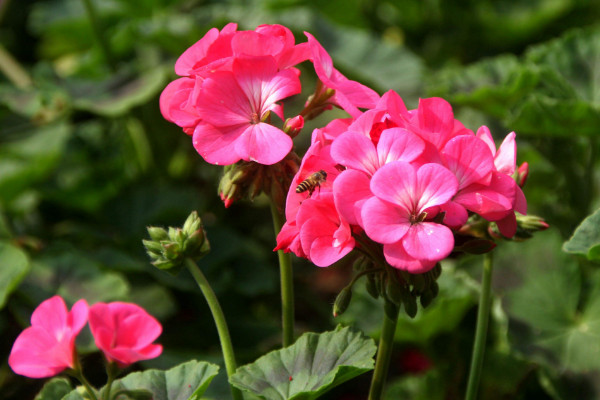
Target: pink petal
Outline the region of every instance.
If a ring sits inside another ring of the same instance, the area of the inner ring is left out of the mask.
[[[201,94],[197,102],[197,108],[199,116],[206,122],[216,127],[237,125],[251,123],[253,117],[253,113],[257,111],[252,109],[250,100],[239,85],[237,80],[233,73],[228,71],[220,71],[212,74],[209,78],[205,79],[202,85]]]
[[[291,150],[293,143],[291,138],[279,129],[271,125],[264,123],[260,123],[248,126],[240,138],[235,144],[235,149],[238,155],[243,159],[247,161],[253,161],[265,165],[272,165],[282,160]]]
[[[516,234],[517,228],[517,224],[516,217],[514,213],[510,213],[510,214],[503,218],[497,221],[495,221],[498,228],[502,235],[508,238],[512,238]]]
[[[462,205],[467,209],[480,215],[487,220],[494,221],[504,218],[512,209],[512,202],[501,194],[495,191],[479,185],[473,185],[461,191],[455,196],[454,201]]]
[[[414,167],[406,162],[396,161],[382,166],[373,176],[370,183],[370,187],[373,194],[382,199],[394,204],[398,204],[406,209],[407,215],[412,208],[414,197],[419,195],[415,193],[416,183],[416,172]]]
[[[454,246],[454,238],[451,230],[447,227],[440,224],[428,222],[422,222],[412,225],[402,240],[403,247],[409,255],[420,260],[427,260],[436,262],[445,258],[450,254]]]
[[[31,318],[31,322],[32,326],[38,327],[43,329],[51,335],[55,337],[63,334],[64,331],[67,326],[68,316],[67,307],[63,299],[59,296],[54,296],[41,303],[33,312]]]
[[[424,139],[434,144],[437,148],[441,148],[451,136],[454,126],[454,116],[451,105],[443,99],[439,98],[427,98],[419,100],[418,113],[419,127],[421,131],[420,133]]]
[[[81,299],[74,304],[69,314],[69,318],[71,327],[71,330],[74,335],[77,335],[86,324],[87,324],[88,320],[89,307],[85,299]]]
[[[429,163],[421,166],[417,172],[418,189],[416,193],[420,194],[417,209],[421,211],[434,206],[441,205],[447,202],[456,194],[458,183],[454,175],[449,170],[438,164]]]
[[[381,99],[376,108],[381,108],[386,110],[391,120],[397,124],[403,126],[405,122],[408,117],[408,111],[402,99],[398,93],[392,90],[390,90],[384,94]]]
[[[461,205],[453,201],[450,201],[441,206],[441,211],[445,212],[443,223],[448,226],[452,228],[459,228],[467,222],[468,218],[468,214],[466,209]]]
[[[203,59],[206,55],[208,50],[212,44],[219,36],[219,32],[217,28],[212,28],[197,42],[185,51],[178,59],[175,64],[175,71],[177,75],[183,76],[187,76],[191,74],[197,62]]]
[[[195,128],[193,136],[193,145],[197,152],[209,163],[220,165],[230,165],[242,159],[235,150],[236,141],[244,132],[247,127],[247,124],[235,126],[225,127],[219,129],[210,125],[205,123],[201,123]]]
[[[398,241],[404,236],[411,226],[408,213],[403,209],[381,200],[373,196],[365,202],[362,208],[361,214],[365,231],[370,238],[380,243],[393,243]]]
[[[494,161],[497,171],[504,174],[508,175],[512,175],[515,171],[516,167],[516,158],[517,148],[515,138],[515,133],[511,131],[505,138],[499,148]]]
[[[494,168],[494,161],[493,156],[488,147],[483,141],[474,136],[466,136],[464,135],[455,137],[448,141],[442,152],[444,164],[456,177],[459,183],[459,189],[465,188],[473,183],[489,184],[491,177],[491,173]]]
[[[494,140],[488,127],[486,126],[482,126],[477,130],[476,137],[480,139],[487,145],[490,150],[491,154],[495,156],[496,152],[496,146]]]
[[[320,267],[328,266],[341,259],[353,249],[354,245],[354,238],[347,242],[337,244],[333,236],[339,226],[329,221],[324,221],[320,218],[311,218],[303,224],[300,232],[300,236],[304,251],[308,254],[311,261],[316,265]]]
[[[411,162],[421,155],[425,147],[425,143],[419,137],[405,129],[401,128],[391,128],[383,131],[381,135],[377,146],[377,150],[379,162],[379,166],[395,161],[400,161]]]
[[[370,175],[372,175],[379,167],[377,152],[371,140],[365,136],[354,132],[346,132],[333,141],[331,149],[331,154],[334,160],[338,163],[349,168],[362,171]]]
[[[414,274],[423,273],[428,271],[434,267],[436,263],[435,261],[423,260],[418,260],[406,253],[401,241],[390,244],[384,244],[383,252],[387,262],[392,266],[398,269],[404,270]]]
[[[365,173],[354,170],[345,170],[338,176],[334,182],[333,187],[334,198],[336,207],[341,216],[352,225],[356,225],[363,226],[361,211],[363,205],[365,201],[373,196],[370,187],[370,179]]]
[[[195,125],[200,119],[196,111],[190,103],[190,100],[196,84],[196,80],[191,78],[180,78],[168,84],[161,94],[159,102],[161,112],[164,118],[176,124],[181,127],[190,127]]]

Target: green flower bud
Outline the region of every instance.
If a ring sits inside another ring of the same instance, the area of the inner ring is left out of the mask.
[[[153,241],[159,241],[167,239],[168,237],[166,230],[160,227],[148,227],[147,229],[148,233]]]
[[[367,292],[376,300],[379,296],[378,286],[377,282],[378,278],[375,274],[368,274],[366,284],[365,282]]]
[[[406,313],[410,318],[414,318],[416,316],[418,308],[417,306],[416,299],[409,291],[402,291],[402,303],[404,304],[404,308]]]
[[[397,319],[398,315],[397,316],[398,310],[398,306],[390,301],[385,301],[384,306],[384,311],[386,315],[389,319],[393,320]]]
[[[386,286],[386,297],[391,301],[397,305],[402,305],[402,292],[403,290],[398,283],[392,279],[388,279]]]
[[[352,292],[351,287],[347,286],[338,294],[334,303],[333,310],[333,316],[336,317],[342,314],[347,308],[351,300],[352,296]]]

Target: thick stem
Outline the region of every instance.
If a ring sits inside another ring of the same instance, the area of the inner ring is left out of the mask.
[[[389,307],[392,307],[393,320],[388,317],[388,313],[384,313],[384,318],[381,336],[379,343],[375,368],[372,379],[368,400],[380,400],[382,395],[388,372],[392,351],[396,328],[399,310],[400,309],[397,305],[390,303]]]
[[[208,304],[217,328],[226,369],[229,379],[235,373],[236,367],[236,363],[228,327],[223,312],[215,294],[198,265],[192,259],[186,258],[186,266],[196,281],[204,296]],[[241,392],[236,388],[231,386],[232,396],[234,400],[243,400]]]
[[[484,255],[484,260],[482,281],[477,319],[476,330],[467,389],[465,399],[470,400],[476,399],[483,363],[491,301],[491,284],[493,268],[493,260],[492,253],[489,252]]]
[[[84,387],[90,397],[91,400],[97,400],[96,391],[85,377],[82,371],[81,365],[77,356],[77,355],[74,356],[75,362],[74,368],[64,371],[68,374],[76,378]]]
[[[281,301],[282,303],[282,342],[284,348],[290,345],[294,342],[294,297],[293,274],[291,255],[281,250],[277,250],[280,268]],[[283,225],[283,217],[279,212],[276,205],[271,200],[271,210],[275,233],[277,237]]]
[[[107,379],[107,383],[104,390],[103,399],[105,400],[109,400],[112,398],[111,395],[112,385],[119,371],[117,364],[114,362],[107,362],[106,365]]]
[[[95,37],[97,41],[109,67],[114,71],[116,70],[116,65],[109,46],[103,31],[100,25],[100,22],[97,16],[96,10],[91,0],[82,0],[84,4],[89,21],[93,31]]]

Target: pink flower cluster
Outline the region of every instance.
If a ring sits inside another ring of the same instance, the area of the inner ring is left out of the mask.
[[[277,102],[301,92],[300,71],[294,66],[307,60],[313,61],[317,75],[326,88],[334,89],[335,93],[331,102],[343,108],[356,117],[361,113],[357,107],[373,107],[379,97],[374,91],[357,82],[348,80],[334,68],[330,57],[316,39],[307,33],[308,42],[297,44],[290,30],[282,25],[260,25],[253,31],[237,31],[237,25],[231,22],[220,31],[213,27],[206,35],[182,54],[175,64],[175,72],[182,77],[168,84],[160,97],[160,109],[165,118],[181,127],[189,135],[193,135],[193,146],[208,163],[227,165],[243,160],[270,165],[282,160],[292,149],[292,139],[282,130],[270,124],[271,112],[284,120],[283,106]]]
[[[421,99],[417,109],[408,110],[397,93],[389,90],[374,107],[352,119],[335,120],[325,127],[314,131],[311,143],[288,194],[286,206],[287,221],[277,239],[277,249],[294,252],[298,256],[307,258],[319,266],[327,266],[339,260],[356,246],[355,235],[365,233],[369,239],[382,245],[386,261],[394,267],[413,273],[427,272],[454,249],[454,232],[466,223],[471,212],[489,221],[494,221],[504,236],[513,237],[517,229],[515,211],[526,214],[526,200],[520,188],[511,176],[516,170],[516,148],[514,132],[509,134],[497,150],[488,128],[483,125],[475,134],[454,118],[452,107],[442,98]],[[309,196],[305,193],[295,193],[296,186],[319,169],[327,172],[327,180]]]
[[[90,328],[96,344],[109,362],[113,361],[122,366],[128,365],[140,360],[155,358],[161,354],[163,346],[151,343],[163,332],[160,323],[140,307],[134,304],[118,302],[108,303],[97,303],[90,307],[85,300],[78,300],[69,312],[64,301],[60,296],[55,296],[41,303],[32,314],[30,327],[26,328],[15,340],[9,358],[9,364],[15,373],[33,378],[42,378],[54,376],[67,368],[76,368],[75,338],[89,320]]]

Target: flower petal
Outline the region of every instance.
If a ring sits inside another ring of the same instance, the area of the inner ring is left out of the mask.
[[[381,200],[373,196],[364,203],[361,213],[365,231],[370,238],[380,243],[393,243],[398,241],[404,236],[411,226],[407,212],[401,208]]]
[[[402,240],[403,247],[409,255],[419,260],[438,261],[448,256],[451,252],[454,246],[454,238],[451,230],[447,227],[440,224],[429,222],[422,222],[417,224],[412,225]]]
[[[241,158],[247,161],[255,161],[260,164],[271,165],[280,161],[289,153],[292,148],[293,143],[291,138],[279,129],[271,125],[262,122],[260,123],[251,125],[247,127],[239,139],[235,143],[235,151]]]

